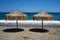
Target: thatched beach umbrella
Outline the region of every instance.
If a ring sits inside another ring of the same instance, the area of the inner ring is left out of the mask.
[[[22,13],[23,12],[14,11],[16,12],[9,13],[11,14],[6,14],[6,20],[16,20],[16,26],[18,30],[18,20],[26,20],[27,19],[27,15]]]
[[[47,12],[42,11],[42,12],[37,14],[33,16],[33,20],[42,20],[42,30],[43,28],[43,20],[52,20],[53,18],[53,16],[52,15],[47,13]]]

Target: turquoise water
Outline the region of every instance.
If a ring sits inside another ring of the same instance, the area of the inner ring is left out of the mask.
[[[26,12],[24,13],[28,16],[28,20],[32,20],[33,15],[37,14],[39,12]],[[47,12],[52,15],[53,15],[54,20],[60,20],[60,13],[54,12],[55,13]],[[10,12],[0,12],[0,20],[4,20],[5,19],[5,15],[9,13]]]

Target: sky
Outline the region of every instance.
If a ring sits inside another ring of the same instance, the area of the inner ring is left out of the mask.
[[[29,12],[38,12],[42,11],[53,12],[60,12],[60,0],[0,0],[0,12],[9,12],[16,11]]]

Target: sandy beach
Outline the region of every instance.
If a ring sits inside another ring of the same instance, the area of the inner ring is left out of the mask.
[[[29,29],[34,28],[42,28],[40,27],[18,27],[25,30],[24,31],[18,32],[4,32],[3,30],[11,28],[9,29],[13,28],[17,28],[15,27],[10,27],[0,26],[0,40],[60,40],[60,28],[48,27],[43,27],[48,30],[50,31],[48,32],[43,33],[37,32],[33,32],[29,31]]]
[[[0,40],[60,40],[60,0],[0,0]]]

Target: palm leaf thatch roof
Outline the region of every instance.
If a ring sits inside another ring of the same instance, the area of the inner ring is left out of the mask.
[[[42,12],[35,15],[33,16],[36,17],[54,17],[52,15],[47,13],[48,12],[43,11]]]
[[[27,15],[21,12],[15,11],[16,12],[12,12],[8,14],[5,15],[7,16],[27,16]]]
[[[20,20],[22,20],[27,19],[27,15],[21,12],[15,11],[16,12],[12,12],[8,14],[6,14],[6,19],[10,19],[11,20],[16,18],[16,17]]]
[[[43,18],[45,20],[52,20],[53,18],[53,16],[52,15],[47,13],[48,12],[43,11],[42,12],[38,12],[40,13],[34,15],[33,18],[35,20],[39,20]]]

